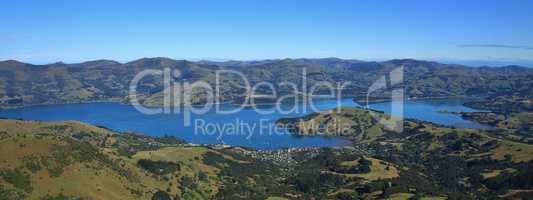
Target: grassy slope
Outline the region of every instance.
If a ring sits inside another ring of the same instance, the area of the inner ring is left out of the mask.
[[[333,110],[314,114],[297,119],[283,119],[277,123],[296,126],[295,133],[312,135],[317,134],[343,135],[351,137],[355,143],[354,147],[368,152],[372,155],[387,159],[396,165],[400,164],[400,167],[393,166],[388,168],[398,170],[399,178],[394,178],[395,173],[376,167],[373,159],[370,173],[356,174],[341,174],[346,176],[359,177],[369,180],[376,180],[389,178],[402,182],[411,167],[422,169],[422,176],[426,179],[435,179],[439,184],[455,185],[463,181],[469,182],[469,178],[482,177],[474,182],[481,190],[473,189],[473,191],[486,191],[484,184],[490,184],[494,187],[495,180],[504,179],[512,174],[525,174],[530,173],[522,166],[529,166],[533,160],[533,145],[525,143],[512,141],[504,138],[496,138],[489,132],[481,130],[452,128],[441,126],[427,122],[408,120],[404,121],[404,131],[400,133],[388,131],[370,116],[370,112],[358,109],[344,109],[340,112]],[[338,127],[347,125],[338,125],[334,123],[348,123],[348,127],[354,127],[350,133],[340,133],[335,129],[319,129],[325,127]],[[520,192],[524,195],[530,190],[516,189],[493,191],[503,196]],[[392,199],[401,199],[414,194],[387,194]],[[342,162],[347,165],[358,163],[355,161]],[[470,186],[457,186],[469,190]],[[452,171],[441,170],[441,166]],[[403,165],[399,163],[413,163],[408,165]],[[378,112],[373,116],[381,116]],[[310,128],[309,124],[313,124],[314,128]],[[362,127],[360,131],[356,129]],[[462,192],[455,194],[465,194]]]
[[[386,116],[380,113],[358,109],[348,108],[343,108],[340,112],[335,109],[323,112],[305,117],[300,120],[292,121],[298,134],[311,135],[319,134],[334,135],[340,135],[352,137],[358,143],[369,143],[375,141],[379,141],[385,144],[390,144],[399,147],[404,143],[409,140],[409,137],[414,137],[417,135],[412,135],[407,138],[402,139],[397,143],[396,139],[385,138],[384,134],[387,130],[382,124],[378,123],[378,118],[374,118],[375,116],[385,118]],[[448,145],[440,138],[450,133],[456,134],[460,137],[467,137],[474,136],[480,139],[476,141],[477,145],[482,145],[493,140],[498,142],[497,147],[490,150],[489,153],[493,159],[500,160],[505,159],[505,155],[511,155],[514,162],[525,162],[533,160],[533,145],[516,142],[492,137],[482,131],[470,129],[459,129],[443,127],[429,123],[420,122],[413,122],[408,120],[404,122],[404,127],[406,131],[410,131],[419,123],[423,124],[424,128],[422,129],[420,134],[430,134],[433,138],[426,150],[431,151],[437,150]],[[348,132],[344,131],[344,127],[348,127]],[[454,152],[459,154],[462,152]]]
[[[76,122],[41,122],[10,120],[0,120],[0,170],[0,197],[7,194],[11,198],[23,197],[37,199],[46,195],[56,196],[60,194],[77,197],[90,197],[94,199],[150,199],[156,191],[165,191],[172,196],[178,195],[186,199],[205,199],[209,198],[242,199],[252,196],[262,199],[272,196],[281,197],[289,197],[293,196],[306,197],[290,180],[294,178],[319,175],[290,171],[285,178],[281,174],[279,167],[267,162],[255,160],[236,152],[246,150],[220,150],[204,147],[197,147],[176,143],[164,143],[153,138],[126,134],[119,134],[106,129]],[[321,167],[322,172],[341,176],[343,180],[334,187],[326,185],[324,191],[331,197],[341,193],[347,193],[366,184],[386,184],[390,181],[399,184],[394,193],[376,190],[376,194],[365,194],[368,198],[401,197],[406,195],[401,193],[412,187],[423,189],[423,185],[411,185],[411,178],[429,179],[433,176],[441,177],[432,171],[414,171],[417,166],[406,165],[407,161],[428,160],[435,156],[444,156],[437,159],[459,157],[466,161],[484,158],[489,158],[505,164],[505,168],[490,167],[476,172],[486,179],[501,177],[503,170],[514,174],[519,169],[514,166],[533,160],[533,145],[526,144],[492,137],[479,130],[446,128],[426,122],[406,121],[404,134],[389,132],[365,111],[354,109],[344,109],[339,113],[322,113],[304,118],[307,122],[313,120],[323,123],[332,123],[336,122],[353,123],[352,138],[359,139],[354,146],[376,145],[380,149],[392,148],[395,153],[402,160],[387,160],[389,157],[374,157],[370,153],[364,157],[370,161],[370,171],[365,173],[341,173],[323,165],[321,156],[315,158],[310,154],[302,153],[303,161],[292,169],[305,169]],[[167,174],[156,174],[139,167],[136,163],[142,159],[178,163],[181,169]],[[362,158],[358,153],[333,150],[331,156],[340,158],[341,166],[359,166],[357,158]],[[424,196],[439,196],[442,192],[428,193],[420,190]],[[188,185],[182,187],[186,178],[193,180],[195,186]],[[202,172],[208,177],[204,180],[198,179]],[[459,140],[465,144],[456,145]],[[440,165],[433,159],[434,165]],[[362,134],[356,131],[365,130]],[[158,144],[153,146],[146,144]]]
[[[302,86],[302,69],[306,69],[308,74],[306,78],[308,87],[320,81],[337,82],[353,82],[343,93],[347,96],[366,94],[367,90],[371,84],[394,69],[403,66],[404,70],[405,90],[407,97],[429,97],[468,96],[475,97],[491,95],[509,95],[516,94],[527,95],[530,91],[533,84],[531,78],[533,70],[527,68],[517,67],[487,68],[473,68],[455,65],[448,65],[425,61],[407,60],[393,60],[385,62],[353,62],[347,61],[305,62],[289,59],[280,60],[252,65],[213,65],[174,60],[166,58],[145,58],[122,64],[111,61],[96,61],[74,64],[33,65],[12,61],[0,61],[0,106],[8,107],[41,104],[64,103],[95,101],[127,101],[129,85],[135,74],[146,69],[162,69],[167,68],[180,70],[181,76],[176,80],[191,82],[198,80],[204,80],[213,84],[215,71],[221,69],[229,69],[241,72],[249,79],[252,84],[264,81],[276,84],[286,81]],[[147,105],[162,105],[163,80],[161,76],[151,76],[142,81],[137,89],[140,96],[147,97]],[[222,101],[237,100],[245,94],[241,78],[229,75],[223,75],[222,79],[224,83],[221,87]],[[278,93],[283,94],[293,91],[287,87],[278,87]],[[202,95],[193,95],[195,101],[202,102]],[[380,91],[376,91],[378,97],[385,95]]]
[[[24,196],[33,199],[37,199],[46,195],[56,196],[61,193],[68,196],[83,197],[90,197],[94,199],[151,199],[151,193],[157,190],[166,190],[171,187],[169,194],[175,195],[180,192],[176,185],[181,175],[196,175],[199,171],[203,171],[212,176],[217,172],[216,168],[205,165],[191,157],[201,157],[203,152],[208,151],[205,147],[198,147],[189,148],[183,147],[171,147],[153,151],[139,152],[130,158],[118,155],[117,150],[110,147],[94,148],[89,148],[88,152],[68,151],[74,149],[78,149],[83,144],[68,136],[81,132],[89,132],[100,137],[110,136],[116,134],[105,129],[75,122],[66,122],[48,123],[6,120],[0,120],[1,145],[0,158],[0,167],[1,171],[19,169],[26,174],[31,182],[31,190],[24,191],[0,178],[4,187],[18,192]],[[147,172],[136,165],[136,161],[141,158],[159,160],[165,159],[184,164],[179,173],[174,176],[169,175],[165,176],[173,181],[164,180],[164,176],[158,176]],[[217,190],[210,190],[212,185],[216,185],[216,181],[211,181],[203,185],[206,189],[201,191],[209,191],[200,195],[207,196],[212,195]],[[79,159],[83,154],[95,154],[98,158]],[[32,160],[38,167],[29,167],[28,160]],[[96,137],[92,142],[96,143],[100,138]],[[169,182],[173,182],[173,186],[169,186]],[[51,171],[57,174],[51,176]]]
[[[399,170],[391,164],[381,160],[373,158],[365,158],[371,161],[370,169],[370,173],[340,173],[327,171],[330,173],[341,175],[348,177],[358,177],[363,179],[367,181],[374,181],[384,179],[389,179],[397,177],[399,177]],[[347,161],[342,163],[343,165],[348,166],[357,166],[357,160],[353,160],[355,161]],[[387,166],[389,166],[389,169],[387,169]]]

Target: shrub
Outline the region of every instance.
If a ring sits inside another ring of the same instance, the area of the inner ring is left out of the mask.
[[[156,191],[158,192],[154,193],[151,199],[154,200],[172,200],[169,194],[163,191]]]
[[[4,180],[11,184],[15,187],[23,190],[27,192],[29,192],[32,190],[30,176],[26,173],[18,169],[14,169],[16,170],[5,170],[0,172],[0,176],[4,178]]]
[[[176,163],[164,161],[155,161],[144,159],[140,159],[137,163],[140,167],[152,173],[160,175],[171,173],[180,170],[180,165]]]

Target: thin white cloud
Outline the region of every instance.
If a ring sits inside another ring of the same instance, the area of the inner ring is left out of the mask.
[[[533,47],[531,46],[514,45],[496,44],[461,44],[463,45],[458,45],[458,47],[463,48],[503,48],[514,49],[533,50]]]

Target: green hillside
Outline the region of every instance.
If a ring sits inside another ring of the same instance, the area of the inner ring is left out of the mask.
[[[9,120],[0,120],[0,185],[0,199],[174,199],[385,199],[401,199],[407,197],[427,199],[464,199],[505,198],[512,199],[532,195],[533,181],[533,145],[496,137],[489,131],[443,127],[428,122],[408,120],[404,124],[404,131],[400,133],[388,130],[374,116],[387,117],[383,114],[372,111],[347,108],[314,114],[302,118],[279,120],[279,124],[294,124],[296,134],[315,135],[313,134],[341,135],[352,139],[353,144],[340,148],[298,148],[269,151],[259,151],[237,147],[207,146],[193,146],[171,137],[151,137],[130,133],[119,133],[103,128],[76,122],[48,122]],[[332,128],[318,133],[313,127],[300,128],[312,121],[321,124],[344,123],[351,124],[350,132],[338,132]]]
[[[365,96],[369,86],[392,70],[404,66],[404,84],[406,97],[415,98],[456,96],[483,97],[494,95],[511,95],[528,96],[533,85],[533,69],[513,66],[496,68],[474,68],[457,65],[449,65],[432,62],[413,60],[394,60],[383,62],[366,62],[353,60],[331,59],[296,59],[270,60],[254,62],[193,62],[163,58],[144,58],[126,63],[122,63],[106,60],[99,60],[73,64],[58,63],[46,65],[34,65],[11,60],[0,62],[0,106],[7,107],[30,105],[100,101],[111,101],[128,102],[129,84],[137,73],[146,69],[178,69],[181,75],[172,79],[177,82],[191,82],[203,80],[215,86],[215,72],[220,69],[233,70],[243,73],[249,80],[252,85],[264,81],[274,83],[279,95],[292,94],[293,89],[279,84],[285,81],[293,83],[301,88],[304,84],[302,73],[305,68],[307,74],[306,81],[308,89],[321,80],[333,83],[352,82],[342,93],[346,96]],[[142,80],[137,88],[141,102],[150,105],[162,105],[163,81],[161,76],[152,76]],[[222,74],[220,88],[222,101],[238,101],[246,95],[242,80],[237,76],[229,74]],[[192,94],[193,103],[204,103],[205,99],[200,91]],[[379,97],[384,95],[386,91],[377,91],[371,95]]]

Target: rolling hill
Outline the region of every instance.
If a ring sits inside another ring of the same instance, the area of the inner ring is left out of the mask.
[[[373,116],[387,117],[384,113],[350,108],[314,114],[302,118],[282,120],[278,123],[296,123],[295,128],[313,121],[319,124],[346,123],[355,128],[348,132],[338,132],[335,128],[319,133],[312,127],[304,130],[306,135],[320,134],[341,135],[352,139],[353,144],[340,148],[298,148],[267,151],[258,151],[239,147],[201,146],[187,144],[172,137],[151,137],[133,133],[120,133],[107,129],[73,121],[61,122],[49,122],[10,120],[0,120],[0,181],[0,199],[174,199],[358,199],[398,199],[409,198],[434,199],[475,199],[494,198],[513,199],[531,196],[533,192],[533,170],[533,145],[494,137],[487,131],[445,127],[422,121],[408,120],[404,122],[404,131],[400,133],[390,131],[376,121]]]
[[[177,82],[191,82],[203,80],[212,85],[215,84],[215,72],[222,69],[233,70],[243,73],[250,81],[252,85],[263,81],[274,83],[279,95],[291,94],[293,89],[278,84],[284,81],[292,82],[301,88],[304,84],[301,71],[307,70],[307,90],[317,82],[324,81],[332,83],[352,82],[343,92],[344,97],[365,95],[370,85],[395,68],[404,67],[404,85],[406,97],[415,98],[456,96],[479,97],[486,97],[502,95],[514,95],[530,97],[533,84],[533,69],[515,66],[492,68],[487,67],[475,68],[458,65],[450,65],[433,62],[406,59],[381,62],[369,62],[331,58],[323,59],[289,59],[248,62],[233,61],[223,62],[191,62],[183,60],[174,60],[167,58],[145,58],[126,63],[120,63],[108,60],[99,60],[73,64],[56,63],[47,65],[34,65],[11,60],[0,62],[0,106],[9,107],[44,104],[53,104],[98,101],[111,101],[128,102],[128,91],[130,82],[137,73],[146,69],[178,69],[181,75],[172,79]],[[162,105],[163,80],[161,76],[151,76],[141,81],[137,89],[142,103],[153,105]],[[233,75],[223,74],[220,101],[234,101],[245,98],[246,94],[242,79]],[[193,95],[193,104],[206,102],[200,91]],[[371,95],[382,96],[388,93],[384,91],[378,91]]]

